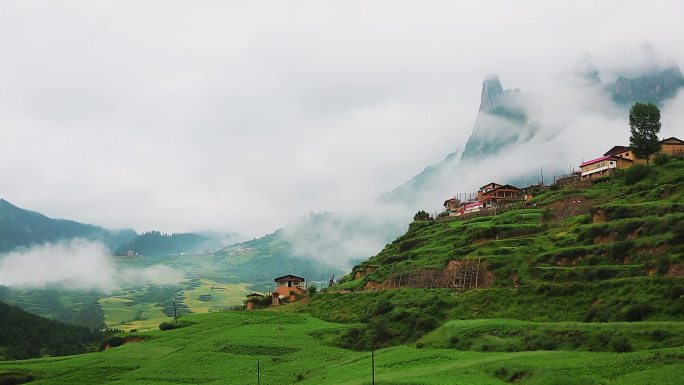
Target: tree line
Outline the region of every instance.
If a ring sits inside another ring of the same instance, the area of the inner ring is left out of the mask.
[[[23,359],[39,357],[47,355],[52,356],[69,355],[83,353],[96,349],[98,344],[106,336],[116,332],[112,330],[103,331],[97,330],[91,330],[85,327],[72,325],[47,319],[25,311],[18,307],[0,302],[0,359]]]
[[[187,233],[178,233],[168,234],[157,231],[149,231],[141,234],[129,242],[125,243],[118,247],[115,253],[117,255],[126,255],[130,251],[136,254],[151,256],[159,256],[193,250],[199,247],[204,243],[210,239],[199,234]]]

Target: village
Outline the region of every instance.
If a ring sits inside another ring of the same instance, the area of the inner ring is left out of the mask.
[[[495,215],[509,209],[523,207],[533,199],[534,195],[547,187],[541,180],[539,184],[521,188],[512,185],[492,182],[482,186],[467,199],[462,200],[455,196],[445,200],[443,204],[444,209],[436,218],[451,217],[467,218],[475,216]],[[648,164],[654,161],[658,154],[666,154],[670,156],[684,156],[684,141],[675,137],[670,137],[659,142],[660,150],[647,160],[638,158],[629,146],[618,145],[614,146],[599,157],[581,163],[578,170],[554,180],[552,184],[565,185],[579,182],[589,184],[599,182],[618,170],[622,170],[638,164]],[[428,287],[477,288],[484,277],[479,276],[480,268],[477,260],[477,267],[466,260],[463,266],[449,266],[446,271],[414,271],[393,273],[390,281],[397,282],[397,288],[402,286],[402,281],[406,287]],[[306,278],[289,274],[274,279],[275,284],[274,289],[267,293],[252,292],[246,296],[243,309],[250,310],[269,307],[276,307],[284,304],[298,301],[313,295],[317,287],[309,285]],[[434,220],[428,213],[422,212],[421,220]],[[328,282],[328,287],[334,286],[336,282],[333,275]],[[128,256],[133,256],[130,250]],[[438,282],[446,280],[450,282]]]
[[[444,211],[436,216],[440,218],[447,217],[459,217],[466,218],[474,216],[495,215],[511,208],[524,207],[533,198],[535,193],[542,191],[547,187],[542,183],[522,188],[507,184],[491,182],[481,187],[471,198],[462,201],[455,196],[443,201]],[[580,163],[579,169],[570,174],[554,180],[553,184],[566,185],[573,183],[582,183],[589,184],[599,182],[618,170],[622,170],[638,164],[648,164],[654,162],[657,155],[684,156],[684,141],[674,137],[659,141],[660,147],[659,151],[647,160],[637,158],[630,147],[619,145],[613,147],[597,158]],[[458,289],[477,288],[487,278],[480,275],[479,262],[464,261],[458,266],[449,265],[445,271],[404,271],[393,273],[389,282],[394,282],[399,287],[449,287]],[[250,310],[272,306],[278,306],[306,298],[317,288],[308,286],[305,278],[289,274],[274,279],[275,287],[270,293],[250,292],[244,302],[244,309]],[[424,216],[420,220],[434,220],[427,213],[421,212]],[[332,276],[328,283],[328,287],[334,286],[336,281]]]
[[[666,154],[672,156],[681,156],[684,152],[684,142],[674,136],[660,141],[660,151],[647,160],[637,158],[630,147],[619,145],[613,147],[599,157],[588,161],[582,162],[578,169],[571,174],[555,180],[554,183],[563,185],[579,181],[591,182],[600,180],[607,177],[617,170],[625,169],[637,164],[646,164],[655,160],[657,154]],[[508,184],[504,185],[492,182],[481,187],[472,198],[462,201],[455,196],[443,201],[444,211],[441,215],[460,216],[477,213],[484,214],[494,214],[498,211],[512,207],[531,200],[535,192],[546,187],[542,183],[524,188],[520,188]]]

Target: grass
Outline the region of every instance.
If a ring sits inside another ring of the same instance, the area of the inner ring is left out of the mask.
[[[330,323],[305,314],[269,311],[244,312],[234,311],[188,315],[183,317],[194,324],[181,329],[143,333],[149,340],[127,344],[101,352],[75,356],[17,361],[0,362],[0,373],[21,373],[34,375],[40,379],[34,383],[43,385],[73,383],[104,384],[235,384],[256,383],[256,360],[261,361],[261,384],[370,384],[370,353],[352,351],[328,345],[314,336],[317,332],[346,330],[350,325]],[[548,351],[498,352],[462,351],[425,346],[418,348],[408,345],[380,349],[376,353],[376,384],[383,384],[503,384],[518,373],[520,384],[643,384],[648,383],[677,384],[684,373],[684,347],[637,351],[629,353]],[[491,326],[491,321],[471,321],[471,326]],[[505,326],[524,327],[524,323],[501,321]],[[629,330],[652,326],[634,324],[624,326]]]
[[[184,298],[183,303],[187,305],[192,312],[197,313],[216,311],[232,306],[240,306],[248,293],[249,284],[221,284],[211,280],[205,279],[200,279],[200,285],[189,290],[183,292]]]
[[[125,292],[115,296],[101,298],[99,302],[103,311],[107,327],[126,331],[135,330],[143,331],[156,329],[160,323],[169,321],[173,315],[172,305],[161,306],[160,299],[170,297],[176,294],[178,310],[185,314],[188,310],[195,313],[202,313],[221,310],[233,306],[242,305],[243,298],[248,292],[246,284],[222,284],[206,279],[195,279],[188,285],[182,287],[158,290],[155,285],[151,287],[129,289]]]

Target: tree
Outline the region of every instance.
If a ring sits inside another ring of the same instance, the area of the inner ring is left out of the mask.
[[[419,210],[414,216],[414,221],[426,221],[431,219],[429,214],[423,210]]]
[[[660,150],[660,144],[657,136],[661,128],[660,117],[660,112],[657,106],[651,103],[640,103],[636,102],[631,108],[629,114],[629,122],[631,134],[630,139],[630,146],[636,157],[641,159],[645,159],[649,162],[650,157]]]

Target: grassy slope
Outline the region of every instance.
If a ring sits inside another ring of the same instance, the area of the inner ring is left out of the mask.
[[[493,276],[490,289],[468,292],[450,300],[457,307],[448,318],[512,318],[545,321],[631,321],[639,319],[660,320],[678,320],[684,318],[684,281],[680,278],[684,253],[684,161],[676,161],[663,166],[650,167],[648,174],[636,183],[625,183],[630,175],[620,175],[607,182],[588,188],[568,188],[549,191],[535,198],[536,207],[509,211],[499,215],[466,220],[450,219],[428,222],[414,222],[407,233],[386,247],[376,256],[357,266],[340,288],[358,289],[369,282],[384,282],[392,271],[411,268],[444,268],[449,260],[480,259]],[[353,296],[334,300],[341,307],[345,301],[356,301]],[[320,302],[321,307],[330,307],[330,303]]]
[[[369,353],[340,349],[335,343],[363,350],[373,342],[388,346],[417,340],[415,345],[391,346],[376,351],[376,381],[382,384],[501,384],[515,381],[524,384],[679,384],[684,371],[683,325],[684,311],[684,283],[679,272],[684,255],[683,207],[684,161],[652,168],[640,179],[629,173],[586,189],[574,188],[551,190],[535,198],[536,208],[509,211],[494,217],[414,223],[405,234],[372,259],[354,268],[364,277],[348,280],[341,287],[358,288],[370,281],[381,282],[389,276],[391,266],[443,267],[450,259],[481,258],[494,278],[489,288],[455,294],[448,290],[404,290],[318,295],[309,304],[296,309],[313,314],[266,311],[185,315],[184,319],[197,324],[173,331],[148,333],[153,339],[104,352],[65,358],[0,363],[0,371],[26,371],[40,376],[43,384],[81,383],[152,384],[242,384],[254,379],[256,359],[263,361],[262,384],[313,383],[369,384]],[[334,325],[320,319],[348,323]]]
[[[196,324],[181,329],[146,333],[151,339],[100,352],[76,356],[0,363],[0,372],[31,373],[41,378],[36,384],[86,383],[91,384],[235,384],[256,383],[256,360],[260,359],[262,367],[262,384],[368,384],[370,375],[370,357],[368,352],[355,352],[326,345],[310,335],[323,330],[348,328],[348,325],[331,324],[304,314],[267,311],[200,314],[183,317]],[[570,384],[641,384],[646,383],[675,384],[684,373],[684,347],[627,353],[556,352],[543,351],[525,352],[466,352],[454,350],[397,346],[376,351],[376,380],[378,384],[503,384],[512,377],[523,373],[521,384]]]

